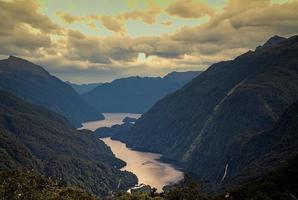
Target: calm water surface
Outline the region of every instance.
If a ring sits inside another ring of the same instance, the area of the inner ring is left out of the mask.
[[[179,181],[183,178],[183,172],[173,167],[172,165],[158,161],[161,156],[160,154],[145,152],[136,151],[129,148],[127,148],[125,144],[119,141],[112,140],[111,138],[105,138],[101,140],[103,140],[111,149],[117,158],[125,161],[128,164],[120,170],[125,170],[133,172],[137,176],[139,180],[139,184],[147,184],[158,189],[159,192],[162,191],[162,186]],[[121,124],[123,119],[127,116],[137,118],[141,116],[139,114],[121,113],[104,113],[105,120],[92,122],[84,123],[82,128],[87,129],[94,130],[100,127],[109,127],[115,124]]]
[[[95,130],[98,128],[103,127],[110,127],[116,124],[120,124],[124,123],[121,121],[126,117],[138,118],[142,115],[141,114],[123,113],[103,113],[103,114],[105,118],[104,120],[87,122],[82,124],[83,126],[79,129],[86,129],[94,131]]]

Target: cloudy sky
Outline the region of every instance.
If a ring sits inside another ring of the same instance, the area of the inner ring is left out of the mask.
[[[20,56],[45,67],[48,71],[64,80],[80,83],[109,81],[116,78],[134,75],[149,76],[162,76],[171,71],[204,70],[212,63],[233,58],[238,55],[256,47],[273,35],[279,35],[287,37],[298,34],[298,0],[141,0],[4,0],[0,0],[0,57],[4,58],[10,55]]]

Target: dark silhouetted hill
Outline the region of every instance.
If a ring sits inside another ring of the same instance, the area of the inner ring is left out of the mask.
[[[54,76],[50,75],[46,70],[41,67],[23,59],[11,56],[8,59],[0,60],[0,90],[12,93],[32,103],[43,106],[49,109],[59,113],[66,117],[73,125],[77,127],[81,126],[81,123],[87,121],[103,119],[103,115],[99,113],[96,109],[89,105],[68,85]]]
[[[0,92],[0,170],[9,171],[15,170],[26,171],[34,171],[41,174],[46,177],[51,177],[57,180],[63,180],[67,185],[82,188],[92,193],[103,196],[115,190],[126,190],[137,182],[136,176],[129,172],[118,170],[125,165],[125,162],[116,158],[115,157],[109,147],[104,144],[97,136],[90,131],[84,130],[78,131],[71,126],[66,119],[57,113],[48,110],[40,106],[30,104],[8,93]]]

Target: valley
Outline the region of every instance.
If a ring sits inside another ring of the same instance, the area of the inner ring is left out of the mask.
[[[110,138],[102,138],[101,140],[108,146],[109,146],[116,157],[126,162],[126,165],[120,170],[126,170],[133,173],[137,176],[138,180],[138,184],[142,184],[149,185],[156,188],[158,192],[162,192],[162,188],[167,185],[175,183],[183,179],[183,172],[171,165],[160,161],[161,154],[152,153],[133,150],[129,148],[123,143],[119,141],[113,140]],[[83,123],[83,127],[79,129],[85,129],[94,130],[101,127],[109,127],[117,124],[121,124],[123,119],[126,117],[140,118],[141,114],[121,113],[103,113],[105,120],[90,122]]]
[[[88,1],[18,0],[0,0],[0,200],[298,200],[298,0],[167,0],[92,0]]]

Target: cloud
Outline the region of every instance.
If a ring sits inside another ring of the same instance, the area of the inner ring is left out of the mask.
[[[213,15],[208,22],[194,27],[184,27],[178,30],[173,34],[158,36],[131,38],[127,36],[95,37],[88,37],[71,42],[70,49],[81,49],[76,52],[69,52],[78,60],[83,59],[95,63],[105,63],[113,68],[116,66],[126,66],[127,70],[132,66],[138,65],[139,67],[133,68],[136,72],[129,71],[135,73],[143,73],[144,67],[146,72],[151,72],[148,68],[161,72],[172,69],[201,69],[215,62],[232,58],[259,45],[271,36],[277,34],[288,36],[298,32],[298,17],[295,11],[298,5],[298,1],[280,4],[273,4],[267,1],[261,1],[252,2],[245,7],[245,2],[232,0],[225,8],[222,12]],[[147,58],[143,64],[137,63],[137,57],[138,53],[145,53]],[[85,47],[81,48],[83,42]]]
[[[81,33],[77,31],[70,31],[67,38],[66,42],[66,46],[65,48],[67,52],[65,54],[68,59],[75,60],[84,60],[93,63],[111,64],[113,60],[126,61],[131,61],[136,58],[138,53],[134,49],[134,40],[128,37],[120,36],[113,35],[108,37],[92,36],[86,36]]]
[[[63,30],[57,25],[50,20],[47,16],[40,13],[38,5],[34,2],[30,0],[18,0],[14,1],[0,1],[0,22],[1,20],[0,29],[0,54],[36,54],[39,49],[50,48],[52,43],[51,39],[49,34],[62,34]]]
[[[172,22],[170,21],[165,21],[160,23],[164,26],[171,26],[172,24]]]
[[[59,11],[60,12],[56,12],[56,15],[60,17],[63,21],[69,24],[75,23],[79,22],[87,24],[90,28],[95,28],[96,26],[94,22],[96,21],[100,21],[104,27],[111,31],[124,35],[126,32],[125,24],[126,20],[140,20],[148,24],[152,24],[156,22],[156,16],[162,12],[161,8],[154,2],[156,1],[150,0],[152,1],[148,1],[148,8],[144,9],[135,9],[131,11],[121,13],[115,16],[109,15],[92,15],[81,17],[79,16],[75,16],[68,13]]]
[[[68,13],[59,11],[55,13],[57,14],[56,15],[60,17],[63,21],[69,24],[71,24],[75,22],[80,22],[84,20],[82,17],[72,15]]]
[[[13,28],[15,24],[24,23],[28,25],[29,25],[33,28],[37,29],[45,33],[54,33],[60,31],[60,27],[51,21],[47,16],[40,13],[39,10],[38,4],[31,0],[16,0],[14,1],[2,1],[0,2],[1,30],[6,29]]]
[[[120,21],[110,16],[101,16],[100,19],[103,25],[108,29],[115,32],[124,34],[125,32],[124,24]]]
[[[87,35],[79,31],[63,29],[58,26],[47,17],[39,12],[38,5],[30,1],[25,1],[0,2],[0,28],[0,54],[16,54],[45,65],[50,71],[69,80],[84,82],[89,82],[132,75],[161,75],[174,70],[201,70],[216,62],[229,59],[256,47],[273,35],[289,36],[298,33],[298,1],[291,1],[279,4],[266,0],[253,0],[249,1],[235,0],[230,0],[223,10],[213,13],[206,22],[193,27],[183,26],[171,34],[165,34],[158,36],[130,37],[125,34],[114,34],[110,36]],[[125,20],[134,19],[143,21],[148,24],[152,23],[159,12],[154,12],[151,17],[132,11],[113,16],[90,15],[83,18],[83,22],[90,24],[99,21],[110,30],[117,33],[125,32]],[[137,60],[138,53],[146,53],[146,59],[142,62]],[[67,22],[72,23],[82,19],[70,16]],[[154,11],[150,7],[142,11]]]
[[[210,18],[210,19],[207,23],[194,27],[184,27],[172,36],[174,40],[177,40],[186,44],[215,45],[220,48],[217,48],[223,50],[229,48],[238,48],[240,47],[249,49],[255,47],[273,35],[279,34],[280,35],[290,36],[292,34],[297,34],[298,30],[298,16],[296,12],[298,8],[298,1],[293,1],[281,4],[274,4],[266,0],[254,0],[249,2],[238,0],[231,0],[223,12],[217,14]]]
[[[161,8],[153,1],[149,1],[149,8],[144,10],[134,10],[129,12],[125,12],[119,15],[118,16],[117,18],[121,20],[129,20],[127,19],[141,20],[146,23],[151,24],[155,23],[156,19],[156,16],[161,13]]]
[[[176,16],[183,18],[198,18],[202,17],[206,15],[212,16],[215,13],[214,9],[213,9],[207,4],[199,2],[196,2],[192,0],[177,0],[177,1],[169,5],[169,6],[166,10],[168,14]]]

